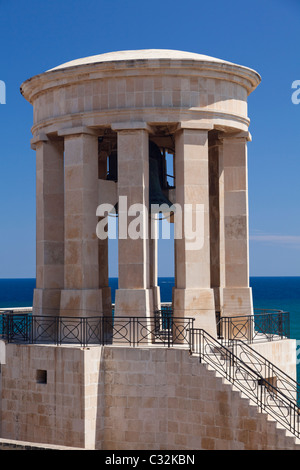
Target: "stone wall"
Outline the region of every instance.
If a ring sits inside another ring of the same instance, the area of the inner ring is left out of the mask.
[[[196,357],[190,357],[185,350],[164,350],[156,349],[138,350],[105,348],[102,375],[104,383],[105,417],[104,433],[98,435],[98,447],[104,449],[131,449],[224,450],[295,449],[294,439],[286,436],[285,431],[276,427],[275,423],[269,420],[265,414],[258,413],[256,406],[252,405],[228,384],[199,362]]]
[[[274,364],[287,374],[287,375],[297,381],[297,369],[296,365],[297,361],[296,353],[297,347],[297,341],[293,339],[288,340],[284,340],[269,342],[265,342],[257,343],[250,346],[261,355]]]
[[[84,372],[84,351],[78,348],[66,348],[38,346],[7,345],[6,365],[2,365],[2,438],[41,443],[56,444],[78,447],[84,447],[84,420],[83,407],[85,399]],[[40,371],[47,371],[47,383],[38,383],[42,381],[37,375]]]
[[[226,449],[230,450],[285,449],[298,449],[292,437],[287,437],[285,431],[280,429],[245,398],[204,366],[200,364],[198,358],[189,356],[188,351],[183,349],[102,347],[88,348],[14,345],[10,344],[6,346],[6,364],[2,366],[2,438],[36,443],[104,450],[173,450]]]

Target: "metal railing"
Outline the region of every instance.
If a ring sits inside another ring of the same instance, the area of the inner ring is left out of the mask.
[[[44,316],[21,314],[8,314],[0,315],[0,337],[9,343],[42,344],[52,344],[56,345],[73,344],[84,347],[90,345],[98,345],[119,344],[133,346],[138,346],[142,344],[154,344],[168,347],[185,344],[189,347],[189,332],[193,325],[193,318],[178,318],[174,320],[170,317],[164,319],[162,324],[157,317],[150,318],[140,317],[95,317]]]
[[[190,333],[191,335],[191,353],[199,355],[200,363],[204,363],[208,364],[243,393],[263,411],[265,411],[286,429],[299,438],[300,434],[299,422],[300,410],[298,406],[296,398],[290,397],[290,391],[283,386],[278,388],[278,382],[275,386],[273,377],[266,377],[261,367],[260,361],[256,362],[256,358],[253,354],[250,360],[245,361],[241,358],[245,352],[244,349],[240,349],[240,343],[236,348],[234,353],[231,349],[226,347],[202,329],[192,329]],[[281,385],[285,385],[283,381]]]
[[[231,343],[230,349],[234,355],[239,357],[242,361],[250,367],[254,368],[258,374],[259,374],[269,381],[287,397],[292,400],[296,400],[299,405],[300,391],[300,384],[271,362],[243,341],[236,340]]]
[[[247,342],[251,344],[257,341],[274,341],[279,339],[290,338],[290,321],[289,312],[270,310],[262,310],[254,309],[254,315],[243,315],[227,317],[221,317],[217,314],[217,330],[219,339],[225,344],[237,339]]]

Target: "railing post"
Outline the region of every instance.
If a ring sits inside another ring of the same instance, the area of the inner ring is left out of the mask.
[[[82,325],[82,337],[81,339],[82,347],[86,347],[87,345],[87,319],[88,318],[84,317],[81,319]]]
[[[199,342],[199,353],[200,363],[202,363],[202,338],[203,330],[198,330]]]
[[[61,317],[57,317],[56,319],[58,328],[57,329],[58,333],[57,342],[58,345],[61,345],[62,341],[61,328],[61,324],[63,320]]]
[[[193,320],[189,320],[189,325],[188,340],[190,353],[194,352],[193,351],[193,326],[194,320],[192,319]]]
[[[54,324],[54,340],[57,346],[59,343],[59,329],[58,318],[60,317],[55,317]]]
[[[8,316],[8,342],[11,342],[12,338],[13,338],[14,328],[13,316],[14,315],[10,314]]]
[[[290,338],[290,314],[291,313],[287,312],[287,323],[288,321],[287,330],[287,337]]]
[[[232,322],[231,318],[229,318],[227,317],[225,321],[226,325],[227,335],[227,342],[225,342],[226,345],[230,344],[232,332]]]
[[[173,329],[173,318],[170,318],[168,315],[168,330],[167,328],[168,334],[168,348],[172,347],[171,346],[172,337]]]
[[[134,346],[135,342],[135,324],[134,317],[130,317],[129,321],[130,323],[130,329],[129,327],[130,335],[130,346]]]
[[[279,329],[278,333],[280,336],[282,340],[283,337],[283,312],[279,312],[278,329]]]
[[[216,311],[216,319],[217,329],[217,333],[218,339],[221,339],[222,334],[221,333],[221,322],[220,311]]]
[[[102,316],[100,323],[100,341],[101,345],[104,345],[105,341],[104,330],[104,318],[106,317]]]
[[[298,406],[295,410],[295,431],[298,438],[299,438],[299,410]]]
[[[260,411],[263,411],[263,402],[262,391],[263,387],[261,383],[260,385],[258,381],[257,382],[257,386],[256,384],[257,390],[257,405],[260,409]]]
[[[192,336],[192,328],[190,328],[189,331],[189,351],[191,355],[193,352]]]
[[[30,338],[29,342],[32,344],[33,344],[34,332],[34,319],[32,316],[30,319],[29,330],[30,328]],[[29,316],[27,316],[27,321],[29,324]]]

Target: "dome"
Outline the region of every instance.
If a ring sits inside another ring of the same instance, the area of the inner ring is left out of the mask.
[[[58,89],[72,85],[76,86],[89,80],[95,84],[97,80],[113,79],[118,80],[122,77],[137,77],[153,76],[177,77],[181,75],[188,79],[199,77],[224,80],[245,88],[248,95],[257,87],[262,79],[255,70],[227,61],[199,53],[165,49],[144,49],[140,50],[127,50],[110,52],[77,59],[64,63],[26,80],[21,86],[21,93],[31,103],[42,91]]]
[[[111,52],[78,59],[70,61],[49,70],[47,71],[53,71],[73,67],[84,65],[108,62],[120,61],[143,60],[178,60],[182,61],[187,60],[193,61],[221,63],[235,65],[229,62],[209,56],[196,53],[173,50],[155,49],[147,49],[143,50],[130,50]]]

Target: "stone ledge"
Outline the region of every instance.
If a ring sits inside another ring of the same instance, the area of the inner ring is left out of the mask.
[[[23,441],[19,441],[4,439],[0,439],[0,451],[5,450],[31,450],[29,451],[36,450],[66,450],[70,451],[79,450],[81,451],[86,449],[72,447],[68,447],[52,445],[37,443],[32,443]]]

